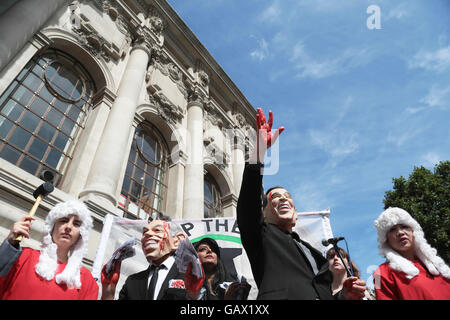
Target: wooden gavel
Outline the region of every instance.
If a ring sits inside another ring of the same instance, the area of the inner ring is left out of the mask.
[[[42,184],[33,192],[33,196],[36,200],[33,206],[30,211],[29,210],[28,216],[33,217],[42,199],[54,190],[54,186],[48,181],[53,180],[53,174],[49,171],[47,171],[43,173],[44,180],[49,180]],[[23,236],[18,236],[15,240],[20,242],[23,238]]]

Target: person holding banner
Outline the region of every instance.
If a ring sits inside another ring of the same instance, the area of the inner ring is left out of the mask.
[[[388,260],[378,267],[373,276],[377,300],[450,300],[450,269],[442,258],[437,255],[436,250],[430,246],[424,236],[424,232],[418,222],[406,211],[400,208],[389,208],[382,212],[374,224],[377,230],[380,253]]]
[[[221,258],[220,247],[214,239],[206,237],[193,244],[196,250],[204,271],[205,271],[205,281],[203,286],[207,291],[207,300],[246,300],[251,287],[245,280],[239,281],[235,277],[231,277],[228,273]]]
[[[21,247],[17,237],[22,236],[26,238],[30,236],[31,223],[35,218],[27,216],[14,224],[10,233],[0,247],[0,300],[97,300],[99,288],[90,271],[82,266],[82,260],[87,250],[89,232],[92,227],[93,222],[89,211],[83,202],[76,200],[71,200],[57,205],[51,209],[45,220],[45,234],[39,251],[31,248]]]
[[[158,219],[149,218],[149,223],[143,230],[141,241],[143,252],[149,262],[149,266],[146,270],[130,275],[125,282],[119,294],[118,300],[183,300],[192,299],[194,300],[202,298],[201,291],[204,279],[204,273],[202,278],[198,278],[190,272],[193,265],[189,265],[185,274],[179,271],[175,262],[175,253],[181,241],[185,240],[186,236],[180,227],[166,216],[161,215]],[[120,269],[120,261],[115,267],[111,274],[106,274],[106,265],[103,267],[101,276],[102,288],[102,300],[113,300],[115,295],[116,286],[119,279]]]
[[[285,127],[281,127],[272,134],[273,115],[270,110],[268,123],[262,110],[258,108],[256,117],[257,121],[257,140],[253,155],[245,165],[240,193],[237,208],[237,220],[242,242],[249,258],[254,278],[259,290],[257,299],[261,300],[274,299],[294,299],[299,300],[332,299],[336,298],[347,299],[360,299],[364,296],[365,282],[355,277],[346,279],[342,290],[333,297],[331,290],[332,275],[328,268],[328,262],[322,254],[305,241],[301,240],[297,233],[291,231],[297,221],[297,213],[291,196],[284,187],[278,186],[270,189],[262,197],[263,162],[267,149],[272,146]]]

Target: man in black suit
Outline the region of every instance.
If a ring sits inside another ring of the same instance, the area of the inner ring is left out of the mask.
[[[150,264],[146,270],[130,275],[126,280],[119,294],[119,300],[177,300],[196,299],[201,298],[200,291],[204,278],[199,279],[192,275],[189,267],[186,273],[179,272],[175,260],[175,253],[181,241],[185,240],[186,236],[180,227],[165,216],[162,219],[152,220],[143,230],[141,241],[142,248],[145,256]],[[112,275],[107,276],[104,267],[102,271],[102,300],[110,300],[114,299],[115,291],[118,280],[120,269],[120,263],[118,263]]]
[[[261,193],[263,177],[262,173],[264,156],[267,150],[275,141],[284,128],[279,128],[272,136],[271,129],[273,121],[272,111],[269,112],[269,122],[267,123],[262,110],[258,108],[257,119],[258,136],[256,151],[245,166],[237,209],[237,221],[241,236],[242,243],[248,255],[254,278],[259,290],[257,300],[284,299],[307,300],[341,298],[350,299],[361,299],[364,294],[365,282],[354,277],[348,279],[342,291],[333,298],[331,289],[332,275],[328,268],[328,262],[321,253],[299,237],[292,229],[295,225],[297,218],[297,214],[292,198],[284,188],[279,186],[269,189],[263,197]]]

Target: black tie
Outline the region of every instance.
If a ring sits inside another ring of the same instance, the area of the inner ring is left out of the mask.
[[[311,252],[308,247],[307,247],[301,242],[298,234],[294,232],[292,232],[291,235],[294,240],[295,243],[300,250],[305,255],[308,260],[313,271],[315,275],[319,272],[316,261],[315,260],[313,257]]]
[[[154,296],[156,284],[158,279],[158,272],[163,266],[164,265],[158,266],[152,265],[151,268],[152,271],[153,269],[153,274],[148,288],[147,295],[147,299],[150,300],[154,300]]]

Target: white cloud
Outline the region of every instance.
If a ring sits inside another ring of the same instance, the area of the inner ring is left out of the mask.
[[[306,10],[310,11],[327,12],[334,12],[339,11],[348,12],[348,9],[353,7],[360,4],[360,0],[333,1],[327,0],[313,0],[315,1],[307,0],[295,0],[297,7],[303,11]]]
[[[444,109],[450,107],[450,85],[443,88],[437,85],[433,85],[430,89],[427,95],[420,100],[417,106],[411,107],[406,108],[405,111],[409,114],[415,114],[424,111],[430,110],[430,108],[442,108]]]
[[[331,184],[321,185],[320,183],[312,182],[307,183],[303,183],[293,191],[294,204],[299,212],[318,211],[327,209],[334,206],[334,204],[327,196],[326,187]]]
[[[278,2],[274,2],[261,13],[260,18],[262,20],[266,22],[269,21],[273,22],[279,20],[282,12]]]
[[[359,146],[358,139],[358,133],[350,131],[346,131],[342,129],[328,131],[326,127],[324,130],[311,129],[308,133],[312,144],[320,148],[329,154],[332,158],[332,159],[345,157],[353,153],[358,150]]]
[[[418,106],[420,107],[409,107],[405,109],[406,112],[410,114],[415,114],[422,111],[426,110],[428,108],[421,106],[423,107]]]
[[[427,51],[421,50],[409,61],[408,65],[410,69],[417,68],[422,68],[429,71],[443,72],[450,68],[450,46],[439,49],[435,51]]]
[[[301,78],[309,78],[318,79],[328,77],[337,74],[343,73],[363,65],[369,62],[371,58],[370,53],[365,49],[359,49],[349,48],[331,58],[325,58],[321,60],[314,58],[306,51],[305,46],[302,42],[298,42],[292,49],[289,60],[293,65],[296,71],[296,77]]]
[[[435,85],[430,90],[427,96],[419,101],[430,107],[446,107],[450,105],[450,84],[449,86],[445,88],[441,88]]]
[[[441,157],[437,154],[432,152],[430,152],[428,153],[422,157],[423,165],[426,167],[433,167],[441,161]]]
[[[269,46],[267,42],[263,37],[262,39],[258,41],[259,43],[259,47],[250,53],[250,56],[260,61],[264,60],[269,54]]]
[[[318,147],[330,155],[329,163],[332,167],[336,166],[338,161],[357,151],[360,145],[358,141],[359,137],[357,132],[339,125],[345,119],[353,101],[353,96],[347,96],[343,104],[341,107],[336,109],[341,111],[336,116],[335,120],[327,126],[321,129],[310,129],[308,132],[311,144]]]
[[[395,128],[395,131],[401,131],[397,133],[390,131],[387,138],[387,142],[393,143],[394,144],[398,147],[400,147],[406,143],[408,141],[419,135],[423,130],[422,128],[403,128],[397,127],[399,128]]]
[[[405,4],[400,4],[400,5],[395,7],[389,11],[386,15],[386,20],[397,19],[399,20],[403,18],[408,15],[408,12],[406,8],[405,9]]]

